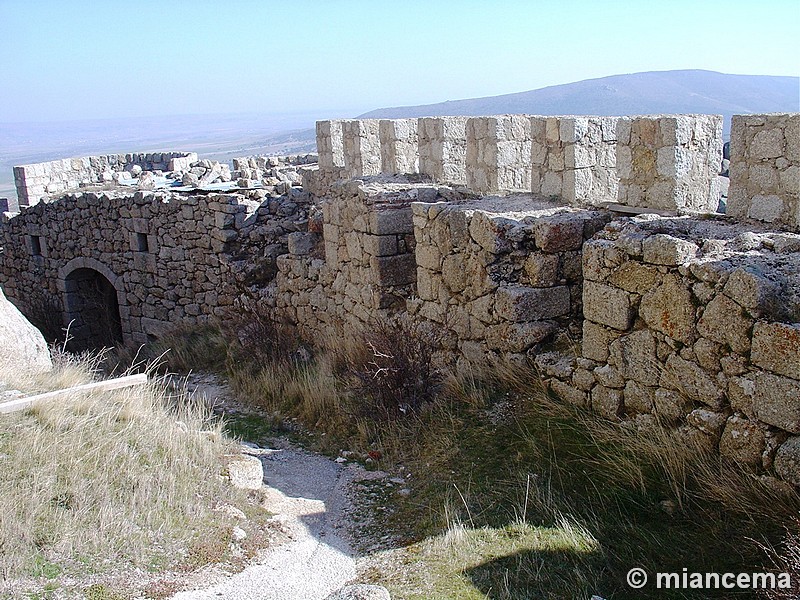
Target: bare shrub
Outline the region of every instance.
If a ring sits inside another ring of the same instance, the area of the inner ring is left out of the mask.
[[[358,393],[364,397],[361,407],[368,416],[391,418],[416,411],[423,405],[433,400],[441,387],[444,376],[432,365],[433,355],[440,342],[440,335],[431,328],[402,319],[375,322],[370,331],[364,334],[362,352],[348,357],[348,371],[357,383]]]
[[[772,600],[792,600],[800,597],[800,518],[795,517],[790,525],[786,529],[786,535],[779,549],[762,545],[769,558],[773,564],[777,573],[788,573],[791,580],[791,587],[787,589],[769,589],[761,591],[763,596]]]

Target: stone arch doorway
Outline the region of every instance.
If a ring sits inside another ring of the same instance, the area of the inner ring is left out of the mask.
[[[118,279],[107,267],[96,261],[89,259],[74,259],[59,272],[60,286],[64,295],[64,322],[69,328],[69,339],[68,348],[73,351],[79,351],[112,346],[123,341],[123,311],[119,300],[120,296],[117,287]]]

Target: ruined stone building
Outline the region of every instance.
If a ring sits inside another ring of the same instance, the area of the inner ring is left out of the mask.
[[[318,158],[237,158],[232,172],[188,154],[98,157],[16,168],[20,212],[3,216],[0,287],[32,319],[61,327],[69,323],[76,343],[89,346],[120,341],[139,344],[179,323],[202,322],[222,315],[242,301],[255,301],[294,323],[309,340],[331,330],[355,331],[388,316],[400,316],[442,331],[442,355],[460,369],[485,368],[497,361],[533,362],[554,396],[612,419],[627,419],[644,429],[656,419],[678,428],[756,473],[800,485],[800,113],[733,117],[726,215],[719,214],[721,191],[728,181],[718,176],[722,159],[721,116],[667,115],[632,117],[546,117],[523,115],[317,122]],[[126,187],[144,178],[150,190]]]

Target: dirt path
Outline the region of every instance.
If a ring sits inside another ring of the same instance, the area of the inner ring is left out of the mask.
[[[356,577],[355,555],[348,540],[349,513],[354,509],[349,491],[354,481],[386,477],[384,473],[367,471],[356,463],[340,464],[325,457],[297,448],[282,440],[273,440],[273,448],[252,452],[260,456],[264,469],[265,493],[264,508],[274,514],[291,541],[262,552],[257,560],[239,573],[205,587],[175,594],[172,600],[200,600],[204,599],[227,600],[321,600]],[[189,383],[198,393],[225,403],[231,408],[236,405],[224,384],[206,375]]]

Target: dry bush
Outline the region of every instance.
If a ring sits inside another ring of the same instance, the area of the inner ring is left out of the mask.
[[[232,346],[232,360],[237,362],[254,363],[261,365],[276,364],[289,364],[299,359],[300,340],[295,327],[284,321],[277,318],[272,310],[252,301],[232,310],[219,322],[225,337]]]
[[[363,399],[360,409],[367,417],[392,418],[417,411],[435,398],[442,385],[443,376],[432,364],[433,355],[440,344],[440,335],[434,329],[402,319],[376,322],[363,336],[362,352],[347,357],[347,371],[356,383],[356,391]]]

